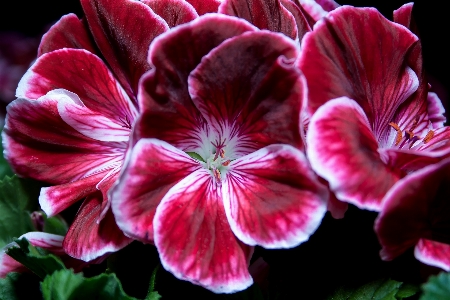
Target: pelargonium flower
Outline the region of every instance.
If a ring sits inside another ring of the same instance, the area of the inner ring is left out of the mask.
[[[330,188],[339,200],[354,204],[361,208],[380,211],[383,196],[402,177],[440,159],[448,153],[449,130],[443,126],[442,104],[435,94],[428,94],[428,85],[423,74],[420,44],[416,35],[406,28],[410,24],[412,4],[408,4],[394,13],[394,22],[389,21],[373,8],[357,8],[346,6],[335,9],[317,23],[313,31],[305,36],[299,65],[308,81],[308,113],[312,115],[307,132],[307,155],[315,172],[329,182]]]
[[[383,202],[383,206],[375,223],[375,229],[382,248],[380,252],[381,258],[385,260],[392,260],[410,248],[415,246],[414,253],[416,258],[423,263],[434,266],[450,271],[450,166],[450,159],[445,159],[439,163],[428,166],[398,181],[387,194]]]
[[[147,59],[148,47],[153,39],[170,28],[199,17],[194,8],[185,1],[171,1],[81,0],[86,19],[81,21],[73,13],[63,17],[44,36],[39,48],[39,57],[23,77],[17,89],[17,98],[8,108],[8,114],[3,134],[6,157],[17,174],[47,182],[53,186],[42,189],[39,202],[48,216],[54,215],[80,200],[85,199],[64,240],[64,249],[69,255],[87,261],[124,247],[131,241],[116,225],[110,207],[108,192],[117,179],[128,145],[129,136],[138,112],[136,97],[138,82],[142,74],[150,69]],[[162,17],[154,12],[150,7],[161,13]],[[162,10],[160,3],[168,4]]]
[[[112,191],[112,207],[118,225],[127,235],[146,243],[155,243],[163,266],[177,277],[205,287],[215,292],[229,293],[247,288],[253,282],[247,268],[255,244],[270,248],[286,248],[293,247],[308,239],[318,226],[326,210],[327,190],[312,171],[302,151],[303,145],[299,123],[301,106],[304,95],[304,79],[294,64],[298,51],[294,42],[282,34],[259,30],[243,20],[218,14],[209,14],[160,36],[150,46],[149,61],[154,68],[142,77],[139,97],[142,113],[135,127],[136,143],[128,157],[117,186]]]

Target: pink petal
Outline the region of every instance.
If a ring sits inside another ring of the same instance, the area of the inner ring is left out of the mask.
[[[331,192],[329,199],[327,207],[328,212],[329,211],[333,218],[337,219],[341,219],[344,218],[345,212],[346,212],[348,208],[348,204],[337,199],[335,195]]]
[[[302,45],[302,53],[299,60],[299,66],[304,73],[307,80],[309,97],[308,108],[312,114],[323,104],[330,99],[346,96],[354,100],[362,107],[370,122],[377,139],[384,141],[392,130],[388,123],[393,121],[396,112],[400,105],[408,99],[419,87],[420,70],[408,67],[410,51],[418,41],[417,37],[401,25],[388,21],[376,10],[372,8],[356,8],[347,6],[338,8],[330,13],[316,25],[313,31],[305,36]]]
[[[192,5],[185,1],[173,0],[163,0],[165,1],[158,0],[142,0],[143,3],[147,5],[158,15],[164,19],[170,28],[186,23],[193,20],[199,16]]]
[[[450,243],[450,224],[449,220],[450,212],[450,204],[448,200],[450,193],[449,187],[450,161],[448,159],[439,163],[424,168],[412,174],[397,182],[385,196],[383,207],[375,223],[375,229],[382,248],[380,255],[385,260],[389,260],[393,259],[404,252],[404,251],[418,243],[421,238],[423,238],[446,243]]]
[[[378,145],[364,112],[356,102],[345,97],[336,99],[330,100],[318,109],[311,119],[307,134],[307,151],[312,167],[317,174],[328,181],[331,189],[339,200],[351,203],[361,208],[378,211],[381,207],[381,201],[385,194],[400,177],[385,164],[377,153]]]
[[[289,248],[294,247],[307,240],[320,224],[326,209],[326,205],[328,198],[328,192],[310,168],[309,164],[302,152],[291,146],[278,144],[266,147],[232,162],[227,173],[223,186],[225,210],[232,229],[236,236],[247,245],[260,245],[266,248]]]
[[[399,8],[393,12],[393,21],[404,26],[409,29],[412,29],[410,28],[411,26],[413,21],[412,17],[413,3],[411,2],[412,3],[407,3],[403,5]],[[415,31],[412,32],[416,33]]]
[[[445,113],[445,109],[442,103],[437,94],[433,92],[429,92],[428,94],[427,101],[428,114],[429,120],[432,124],[433,129],[438,129],[444,126],[445,121],[446,123],[446,118],[444,114]]]
[[[332,0],[296,0],[303,8],[314,20],[315,21],[317,21],[324,17],[331,11],[339,7],[339,4],[338,4]]]
[[[246,20],[259,28],[282,33],[294,40],[298,38],[298,35],[296,23],[294,16],[283,6],[281,4],[279,0],[224,0],[219,7],[219,13],[238,17]]]
[[[257,30],[246,22],[231,17],[215,14],[210,14],[184,25],[178,26],[156,40],[152,45],[149,52],[149,58],[155,68],[142,77],[140,95],[140,106],[143,111],[141,121],[136,124],[135,132],[138,137],[153,137],[166,141],[175,146],[184,150],[191,145],[197,144],[195,131],[204,125],[203,118],[192,102],[188,92],[187,79],[189,74],[200,62],[202,57],[225,40],[248,31]]]
[[[312,30],[310,24],[309,26],[308,18],[304,13],[301,8],[302,7],[297,6],[293,1],[289,0],[281,0],[281,4],[292,14],[295,20],[297,28],[298,36],[299,41],[301,41],[304,35],[308,32]]]
[[[90,29],[101,52],[124,88],[130,96],[136,95],[139,80],[143,73],[147,71],[150,67],[147,61],[147,54],[149,46],[154,38],[168,30],[168,26],[162,18],[157,15],[146,5],[138,1],[128,0],[82,0],[81,3],[87,19]]]
[[[196,171],[181,181],[170,190],[159,205],[156,212],[154,225],[155,229],[155,243],[158,249],[162,265],[176,277],[204,287],[216,293],[231,293],[242,290],[250,286],[253,281],[248,271],[249,247],[238,241],[231,230],[226,217],[219,189],[216,189],[211,176],[204,168]]]
[[[450,271],[450,244],[441,243],[425,239],[420,239],[414,250],[414,254],[417,259],[423,263],[440,268],[448,272]]]
[[[21,80],[17,89],[17,98],[37,99],[51,91],[57,89],[64,89],[77,95],[88,108],[109,118],[121,123],[125,126],[131,127],[132,121],[136,118],[137,112],[136,108],[104,63],[95,55],[85,50],[77,49],[61,49],[42,55],[26,73]]]
[[[73,257],[87,262],[97,258],[107,253],[119,250],[129,244],[132,240],[125,236],[121,230],[117,226],[111,210],[109,210],[105,217],[98,223],[101,212],[102,204],[102,196],[101,192],[89,195],[80,208],[64,239],[63,246],[66,253]]]
[[[90,35],[89,34],[86,24],[82,21],[74,14],[69,14],[64,16],[43,35],[38,51],[38,57],[46,53],[56,50],[64,48],[86,49],[90,52],[95,53],[97,52],[96,48]]]
[[[68,125],[60,117],[57,109],[59,94],[51,93],[37,100],[17,99],[8,106],[6,124],[3,132],[4,154],[16,173],[25,177],[30,177],[53,184],[65,184],[102,172],[121,161],[126,148],[126,143],[96,141],[81,134]]]
[[[218,11],[219,6],[221,2],[220,0],[187,0],[185,1],[192,5],[200,16],[205,14],[208,13],[217,13]]]
[[[192,100],[207,121],[211,125],[221,134],[227,136],[226,131],[230,130],[241,136],[245,136],[249,143],[243,143],[247,148],[237,151],[244,155],[269,144],[278,143],[290,144],[302,149],[303,145],[299,130],[300,109],[302,105],[303,90],[301,73],[292,65],[297,53],[295,43],[279,34],[259,31],[247,33],[227,40],[213,50],[203,58],[201,62],[188,78],[189,88]],[[279,116],[283,116],[282,122]]]
[[[133,148],[125,164],[117,186],[116,185],[111,193],[112,208],[118,225],[127,235],[148,243],[153,241],[153,220],[156,208],[166,193],[180,180],[200,167],[199,163],[180,150],[163,141],[154,139],[141,139]]]

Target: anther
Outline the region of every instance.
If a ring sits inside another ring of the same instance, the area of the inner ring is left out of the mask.
[[[400,143],[402,139],[402,132],[397,124],[393,122],[390,122],[389,125],[391,126],[397,131],[396,138],[395,146],[398,146]]]
[[[225,161],[221,164],[224,166],[228,166],[229,165],[231,161],[229,160]]]
[[[434,131],[432,130],[430,130],[423,139],[423,143],[425,144],[431,140],[434,136]]]

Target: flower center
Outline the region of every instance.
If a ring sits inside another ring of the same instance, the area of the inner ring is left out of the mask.
[[[204,164],[203,163],[204,167],[210,171],[215,181],[217,186],[221,186],[221,182],[224,177],[226,173],[228,168],[227,168],[231,161],[231,160],[227,158],[224,148],[225,148],[225,143],[226,139],[222,142],[216,143],[210,142],[214,147],[211,154]]]
[[[410,150],[417,141],[421,141],[425,144],[429,142],[434,136],[434,131],[430,129],[424,137],[419,137],[415,135],[414,131],[418,125],[419,120],[419,116],[416,116],[413,123],[409,129],[402,130],[397,123],[391,122],[388,124],[396,130],[395,146],[401,149],[407,145]]]

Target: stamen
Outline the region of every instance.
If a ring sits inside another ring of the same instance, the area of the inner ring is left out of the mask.
[[[213,171],[214,177],[216,181],[216,184],[219,186],[221,186],[221,174],[219,170],[215,168],[211,171]]]
[[[398,125],[396,124],[397,123],[391,122],[388,124],[391,126],[397,131],[396,138],[395,146],[398,146],[400,143],[402,139],[402,132]]]
[[[223,166],[227,166],[232,162],[230,160],[227,160],[222,163]]]
[[[225,156],[225,151],[222,149],[219,150],[219,151],[221,158],[224,158]]]
[[[434,136],[434,131],[432,130],[430,130],[423,139],[423,143],[425,144],[429,142]]]

